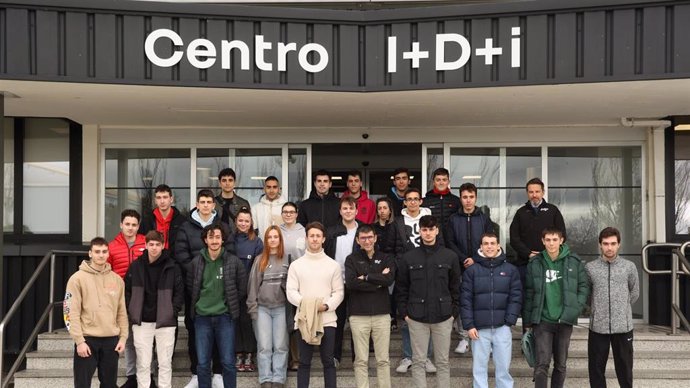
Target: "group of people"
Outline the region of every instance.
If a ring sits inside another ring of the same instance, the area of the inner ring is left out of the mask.
[[[528,202],[517,211],[510,228],[510,243],[517,256],[509,263],[491,218],[477,207],[477,187],[471,183],[461,184],[457,196],[450,192],[449,171],[441,167],[433,173],[433,189],[424,195],[411,185],[408,169],[396,169],[389,195],[373,201],[363,189],[360,171],[349,172],[346,192],[339,198],[331,189],[332,177],[325,169],[315,172],[311,195],[298,205],[282,198],[279,180],[272,176],[265,179],[263,197],[253,206],[234,192],[236,173],[227,167],[219,173],[220,194],[200,189],[188,218],[174,207],[171,187],[160,185],[155,189],[155,209],[142,217],[134,210],[122,211],[119,235],[109,243],[99,236],[90,242],[89,257],[68,282],[64,304],[65,323],[75,343],[74,387],[88,387],[97,368],[102,387],[116,387],[118,354],[124,350],[127,380],[124,387],[154,387],[153,370],[158,369],[157,387],[171,387],[173,354],[177,338],[178,316],[184,307],[191,375],[187,388],[236,387],[237,372],[257,370],[261,388],[284,388],[288,369],[297,369],[297,387],[308,388],[314,345],[319,345],[325,388],[337,387],[336,371],[342,360],[345,323],[349,322],[354,373],[358,388],[369,388],[369,343],[373,343],[378,388],[391,388],[389,349],[391,330],[401,328],[403,357],[396,370],[399,374],[411,370],[414,387],[426,388],[426,373],[435,373],[439,386],[450,386],[449,350],[454,326],[461,335],[455,353],[472,352],[474,387],[488,387],[488,358],[494,359],[497,388],[513,387],[510,371],[513,336],[511,329],[522,315],[523,330],[532,330],[535,341],[535,388],[546,387],[552,357],[555,361],[550,387],[563,388],[570,335],[591,294],[591,318],[588,349],[591,387],[606,387],[605,369],[611,345],[620,387],[632,387],[632,305],[640,295],[636,265],[618,256],[621,234],[614,227],[606,227],[599,235],[601,257],[585,265],[567,245],[564,219],[557,207],[544,201],[544,183],[536,177],[526,183]]]

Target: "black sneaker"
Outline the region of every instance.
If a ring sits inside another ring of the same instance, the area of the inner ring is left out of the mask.
[[[126,381],[120,388],[138,388],[136,376],[134,375],[131,376],[127,376],[127,380]]]

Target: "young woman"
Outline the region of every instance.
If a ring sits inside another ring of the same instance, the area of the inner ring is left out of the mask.
[[[392,255],[396,255],[396,240],[398,237],[397,226],[394,220],[393,207],[390,198],[386,197],[381,197],[376,202],[377,215],[373,227],[377,235],[378,250]],[[391,330],[397,330],[396,308],[396,304],[394,296],[394,286],[390,286],[389,290],[391,310]]]
[[[238,212],[235,222],[236,229],[235,240],[236,254],[245,267],[248,274],[256,258],[263,252],[263,242],[256,234],[250,210],[244,207]],[[257,345],[252,326],[251,320],[247,311],[245,301],[241,301],[240,305],[241,309],[240,313],[240,317],[236,327],[236,367],[239,372],[254,371],[256,368],[251,355],[256,352]]]
[[[253,264],[249,279],[247,305],[253,324],[258,346],[257,358],[259,383],[262,388],[283,388],[286,382],[288,349],[289,338],[286,311],[288,307],[285,291],[289,263],[285,253],[283,237],[278,226],[270,226],[266,231],[264,238],[265,243],[263,252]]]

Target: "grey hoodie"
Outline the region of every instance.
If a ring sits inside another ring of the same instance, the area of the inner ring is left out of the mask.
[[[304,228],[301,224],[297,223],[292,228],[288,229],[285,224],[280,224],[280,229],[283,235],[285,253],[286,257],[290,255],[290,261],[293,261],[301,257],[305,254],[306,244],[306,232]]]
[[[590,281],[592,289],[591,298],[591,307],[590,330],[600,334],[607,334],[626,333],[633,330],[632,315],[632,304],[639,298],[639,289],[638,272],[634,263],[630,261],[617,256],[611,263],[601,257],[586,264],[585,269]]]

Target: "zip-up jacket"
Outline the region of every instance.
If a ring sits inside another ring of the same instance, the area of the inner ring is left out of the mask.
[[[517,266],[525,266],[529,261],[529,256],[531,251],[541,252],[545,249],[541,239],[543,230],[549,227],[555,227],[561,230],[565,241],[566,237],[566,229],[563,217],[558,208],[554,205],[543,200],[537,209],[532,207],[529,201],[523,206],[517,210],[510,226],[510,245],[516,251],[517,256],[512,263]]]
[[[355,315],[369,316],[376,315],[390,314],[390,297],[387,289],[395,281],[395,265],[393,256],[376,250],[371,260],[363,249],[358,249],[347,257],[345,264],[345,284],[348,292],[347,299],[347,310],[348,316]],[[385,268],[389,268],[390,272],[386,274],[382,273]],[[358,278],[364,276],[363,280]]]
[[[124,343],[128,336],[128,326],[123,279],[112,271],[110,265],[106,263],[104,270],[99,272],[92,268],[88,259],[80,264],[78,271],[69,278],[66,288],[65,297],[63,303],[63,315],[66,328],[76,345],[86,342],[84,337],[108,337],[119,336],[119,341]]]
[[[140,225],[139,232],[145,236],[150,230],[156,230],[162,233],[164,237],[165,243],[164,245],[171,253],[175,251],[175,241],[180,227],[187,219],[176,207],[172,206],[171,209],[171,215],[169,215],[169,219],[164,219],[157,208],[143,217]]]
[[[239,211],[243,208],[251,209],[249,202],[245,199],[234,193],[233,198],[223,198],[221,194],[217,195],[215,199],[216,206],[215,209],[218,215],[219,220],[229,225],[232,231],[235,232],[235,220]]]
[[[178,323],[177,316],[184,303],[184,282],[180,269],[169,254],[165,249],[155,263],[162,266],[156,290],[151,290],[152,285],[148,281],[147,268],[150,264],[147,250],[139,259],[132,263],[125,278],[125,295],[130,324],[140,325],[142,321],[142,312],[147,301],[145,294],[156,293],[155,305],[156,313],[156,328],[165,327],[177,327]]]
[[[193,208],[186,222],[180,227],[177,235],[173,257],[183,270],[187,270],[193,258],[199,255],[199,253],[205,246],[201,236],[203,228],[199,222],[192,217],[197,208]],[[224,245],[226,252],[235,253],[234,236],[231,232]],[[217,214],[212,222],[213,224],[220,223],[220,219]]]
[[[402,197],[398,196],[397,191],[395,186],[392,186],[390,190],[388,191],[387,196],[391,201],[393,207],[392,211],[396,218],[401,216],[401,212],[404,207],[404,196]]]
[[[394,222],[388,223],[383,226],[376,222],[371,225],[372,226],[377,236],[377,249],[384,253],[395,255],[397,240],[399,236],[398,229],[398,224]]]
[[[580,314],[585,307],[590,290],[588,280],[584,266],[578,256],[571,252],[567,244],[562,244],[558,260],[564,260],[562,279],[562,312],[558,322],[570,325],[575,325]],[[545,250],[533,257],[528,264],[525,282],[525,295],[522,316],[526,325],[539,324],[542,319],[542,312],[544,308],[545,300],[546,268],[544,260],[551,260]]]
[[[306,227],[307,224],[311,222],[317,221],[321,223],[327,228],[340,222],[340,216],[339,212],[340,200],[333,192],[330,192],[323,197],[321,197],[317,194],[316,190],[312,190],[308,199],[304,200],[299,205],[299,209],[297,222]]]
[[[467,214],[461,209],[450,217],[447,227],[446,233],[447,241],[447,247],[456,253],[462,263],[469,257],[476,257],[476,253],[479,249],[481,244],[481,236],[485,233],[494,232],[493,223],[487,215],[480,211],[478,207],[475,207],[474,212]]]
[[[426,195],[423,200],[423,206],[431,210],[432,215],[436,217],[439,223],[439,230],[445,234],[446,226],[451,216],[457,213],[459,209],[462,209],[461,203],[459,197],[451,193],[449,189],[446,194],[437,193],[432,189],[426,193]]]
[[[601,257],[586,264],[585,269],[592,286],[590,329],[598,334],[611,334],[626,333],[633,330],[632,315],[632,306],[637,300],[640,294],[637,268],[633,262],[617,256],[614,260],[610,262]]]
[[[263,238],[266,230],[269,226],[280,225],[283,223],[281,214],[283,205],[286,201],[284,197],[280,196],[276,199],[272,201],[267,198],[266,195],[262,195],[259,202],[255,204],[251,207],[252,218],[259,237]]]
[[[131,263],[140,257],[143,253],[145,249],[145,236],[141,234],[136,235],[134,243],[130,248],[123,234],[121,232],[108,244],[109,254],[108,263],[111,265],[112,271],[124,279],[126,273]]]
[[[335,260],[335,256],[337,247],[337,238],[347,234],[347,229],[341,221],[335,225],[327,228],[326,235],[326,239],[324,247],[324,250],[327,255]],[[352,250],[353,252],[359,248],[355,237],[353,241]],[[361,221],[355,220],[358,228],[361,224]]]
[[[497,257],[490,259],[482,256],[480,251],[475,253],[475,264],[466,269],[463,275],[461,298],[461,311],[462,323],[465,330],[473,329],[497,328],[505,325],[514,326],[521,311],[522,301],[522,287],[518,270],[515,266],[506,262],[506,255],[501,251]]]
[[[461,276],[459,261],[456,254],[452,250],[442,247],[438,242],[432,246],[422,245],[404,254],[398,265],[398,271],[396,277],[396,298],[399,318],[407,316],[416,321],[427,323],[439,323],[457,315],[459,311],[460,276]]]
[[[240,301],[244,301],[247,295],[247,274],[243,266],[235,255],[224,250],[216,260],[223,260],[222,268],[223,270],[222,275],[225,304],[233,320],[238,320],[240,313]],[[201,252],[192,260],[186,279],[187,289],[191,297],[191,305],[195,307],[199,300],[206,261]],[[191,319],[194,319],[196,312],[196,308],[190,308]]]
[[[236,253],[235,253],[245,267],[245,271],[249,273],[255,260],[263,251],[263,245],[262,239],[257,236],[251,241],[246,233],[236,232],[234,242]]]
[[[356,199],[357,203],[357,212],[356,219],[361,222],[365,224],[371,224],[374,222],[376,215],[376,207],[375,202],[368,198],[368,194],[365,190],[360,191],[360,196]],[[342,196],[343,198],[351,195],[349,191],[345,191]]]

